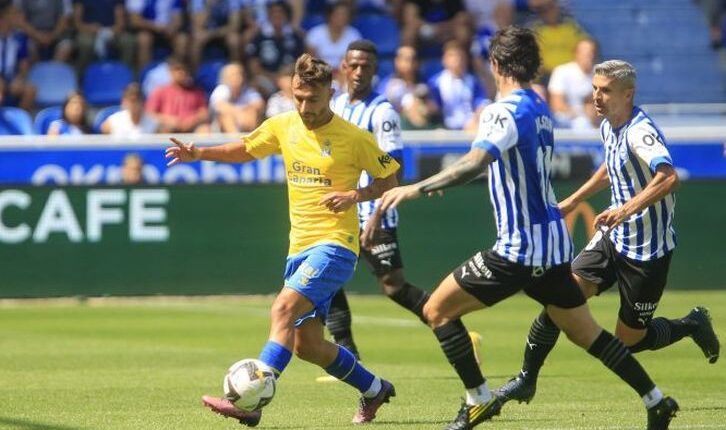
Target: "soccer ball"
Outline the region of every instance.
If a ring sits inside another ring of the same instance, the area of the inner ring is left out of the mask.
[[[245,359],[232,364],[224,378],[223,387],[225,398],[231,402],[238,408],[245,411],[252,411],[260,409],[270,403],[275,393],[276,385],[275,375],[272,369],[262,362],[256,359]]]

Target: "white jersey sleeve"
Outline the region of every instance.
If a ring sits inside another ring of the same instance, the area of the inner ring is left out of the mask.
[[[641,121],[628,129],[627,134],[627,138],[628,144],[633,152],[648,165],[651,171],[655,172],[657,167],[662,164],[673,165],[672,159],[666,146],[664,138],[659,131],[648,121]]]
[[[496,159],[500,158],[501,153],[515,146],[518,140],[518,132],[514,118],[509,109],[502,103],[495,103],[486,107],[480,115],[479,121],[478,132],[471,147],[485,150],[489,153]]]
[[[388,153],[399,151],[403,148],[403,144],[401,136],[400,116],[389,102],[385,102],[375,109],[372,115],[371,121],[373,132],[380,149]]]

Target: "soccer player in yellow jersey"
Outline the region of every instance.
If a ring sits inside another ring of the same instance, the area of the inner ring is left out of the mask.
[[[352,422],[361,423],[371,421],[379,407],[396,394],[393,385],[367,371],[346,348],[324,340],[323,325],[332,297],[354,273],[359,247],[359,232],[356,203],[375,199],[396,185],[397,162],[379,148],[371,134],[334,115],[330,108],[332,69],[324,62],[305,53],[296,62],[292,80],[293,96],[297,111],[280,114],[269,119],[239,142],[210,147],[196,147],[172,138],[174,145],[166,149],[169,166],[179,162],[206,160],[222,162],[247,162],[274,154],[282,154],[286,170],[291,228],[289,254],[287,260],[284,285],[272,305],[270,337],[258,358],[280,375],[289,362],[293,352],[300,358],[320,366],[333,376],[358,389],[362,396]],[[261,418],[261,411],[245,412],[236,408],[227,399],[204,396],[203,403],[217,413],[238,419],[243,425],[256,426]],[[375,179],[369,186],[357,190],[357,183],[363,170]]]

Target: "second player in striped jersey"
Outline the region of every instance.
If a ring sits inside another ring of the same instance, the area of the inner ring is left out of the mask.
[[[474,357],[461,317],[473,311],[492,306],[522,290],[543,305],[545,311],[566,333],[569,339],[595,357],[627,383],[641,396],[648,411],[648,430],[665,430],[678,407],[674,400],[663,395],[622,342],[599,326],[593,319],[583,295],[571,274],[571,243],[550,182],[554,142],[551,115],[545,102],[530,87],[542,63],[536,38],[532,30],[516,27],[508,27],[499,31],[491,41],[490,62],[501,99],[484,109],[480,117],[479,131],[468,153],[438,174],[414,184],[393,188],[382,195],[376,215],[405,201],[452,186],[467,183],[488,168],[490,196],[497,226],[497,240],[492,250],[481,250],[449,274],[434,291],[424,308],[424,314],[447,358],[456,371],[466,390],[466,399],[457,416],[445,430],[467,430],[499,413],[503,402],[490,391]],[[364,233],[365,239],[375,224],[370,222]]]
[[[367,40],[359,40],[348,45],[341,69],[346,79],[346,89],[334,98],[331,103],[333,112],[362,129],[367,130],[374,135],[379,147],[401,164],[402,145],[399,115],[385,96],[372,91],[372,81],[377,69],[377,49],[373,43]],[[398,212],[393,209],[388,211],[382,216],[380,228],[372,242],[361,248],[361,256],[373,272],[385,294],[398,304],[414,313],[423,321],[422,309],[430,294],[405,281],[402,260],[397,236]],[[352,334],[350,309],[344,292],[341,288],[333,299],[326,323],[336,343],[345,346],[359,356]],[[364,228],[375,208],[375,201],[358,203],[360,229]],[[359,187],[367,187],[372,179],[365,171],[360,178]]]
[[[673,222],[675,199],[673,193],[679,181],[663,134],[650,117],[634,104],[636,71],[629,63],[618,60],[611,60],[594,66],[593,97],[598,113],[605,118],[600,126],[600,136],[604,146],[605,161],[587,182],[558,206],[564,215],[571,212],[584,200],[609,186],[611,190],[611,206],[594,219],[600,228],[587,246],[574,260],[572,268],[576,280],[586,298],[597,295],[617,284],[621,298],[616,333],[632,352],[662,349],[690,335],[711,364],[719,358],[720,346],[707,309],[701,306],[696,307],[685,317],[671,320],[661,317],[653,318],[664,289],[676,238]],[[554,346],[560,331],[544,312],[535,319],[525,346],[524,362],[519,374],[497,390],[497,394],[503,401],[514,400],[529,402],[535,394],[537,378],[545,359]]]

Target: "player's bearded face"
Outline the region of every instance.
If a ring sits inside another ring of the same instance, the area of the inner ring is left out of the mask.
[[[309,127],[314,127],[320,125],[328,120],[331,115],[329,104],[332,94],[332,89],[328,86],[321,84],[308,84],[302,83],[296,76],[293,77],[292,86],[293,97],[296,108],[304,123]]]

